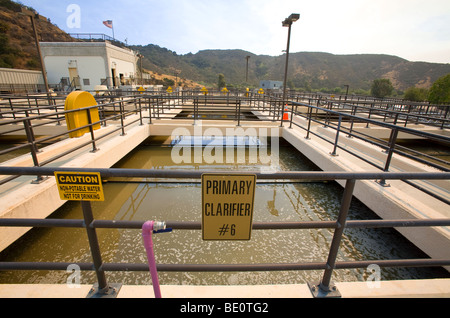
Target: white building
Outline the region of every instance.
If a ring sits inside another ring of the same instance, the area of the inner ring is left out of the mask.
[[[6,93],[29,92],[45,91],[44,79],[41,71],[27,70],[4,68],[0,68],[0,93]]]
[[[261,80],[260,83],[260,88],[267,90],[269,89],[274,90],[282,89],[283,85],[283,82],[281,81],[265,80]]]
[[[137,53],[129,49],[113,45],[108,41],[103,42],[41,42],[40,45],[47,73],[49,85],[61,87],[71,85],[74,89],[89,90],[94,90],[97,85],[105,85],[109,88],[116,88],[121,86],[137,84],[138,78],[137,62],[138,58]]]

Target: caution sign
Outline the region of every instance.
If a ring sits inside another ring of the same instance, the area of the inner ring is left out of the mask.
[[[202,236],[203,240],[250,240],[252,227],[253,215],[254,198],[256,179],[256,175],[242,175],[202,174]]]
[[[95,173],[87,172],[55,172],[55,175],[61,200],[84,201],[104,201],[104,196],[100,173],[96,172]]]

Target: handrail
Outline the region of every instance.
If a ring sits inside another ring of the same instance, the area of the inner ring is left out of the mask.
[[[199,111],[208,112],[212,110],[223,111],[234,113],[226,118],[213,118],[217,120],[235,120],[239,127],[241,120],[241,112],[252,110],[263,110],[256,118],[248,118],[244,120],[258,120],[276,121],[281,119],[284,112],[283,101],[273,96],[258,95],[240,96],[207,96],[187,94],[178,94],[171,96],[163,94],[154,95],[144,92],[144,94],[132,95],[124,99],[113,100],[114,96],[109,98],[114,101],[107,103],[102,103],[97,106],[88,107],[77,110],[51,112],[44,114],[33,115],[27,113],[27,109],[22,109],[17,112],[26,116],[19,118],[3,120],[0,125],[8,125],[15,126],[11,132],[28,127],[19,128],[17,124],[21,123],[25,126],[29,123],[31,135],[29,143],[9,149],[1,151],[0,154],[26,147],[33,147],[40,143],[46,142],[65,135],[64,133],[35,140],[32,133],[33,128],[46,123],[31,124],[35,121],[50,119],[58,123],[63,119],[62,115],[76,111],[85,111],[89,109],[98,107],[101,114],[110,107],[114,109],[113,115],[106,117],[101,115],[101,120],[96,123],[88,123],[88,127],[100,123],[105,125],[108,120],[121,119],[122,126],[125,115],[132,113],[139,113],[141,124],[143,118],[149,118],[151,123],[152,118],[160,119],[173,118],[173,114],[165,113],[164,109],[170,109],[176,106],[181,106],[176,101],[186,110],[194,111],[194,121],[207,118],[198,118]],[[450,144],[450,137],[419,131],[409,128],[368,118],[357,116],[355,112],[347,113],[322,107],[290,101],[291,109],[290,127],[296,125],[310,133],[310,123],[307,128],[300,126],[293,120],[294,115],[304,116],[309,122],[324,123],[313,116],[312,111],[314,110],[323,112],[327,114],[347,119],[352,122],[360,122],[406,133],[433,140]],[[348,128],[343,125],[336,126],[333,122],[325,121],[325,125],[345,132],[350,136],[357,137],[386,149],[409,157],[442,170],[448,169],[433,162],[429,155],[426,159],[416,158],[401,151],[395,147],[395,142],[386,145],[384,141],[360,133],[356,134],[352,129],[353,124]],[[229,101],[229,106],[219,105],[204,108],[201,102],[205,100]],[[133,110],[124,111],[123,103],[133,103],[137,106]],[[47,108],[56,109],[63,105],[50,105],[50,106],[31,108],[30,111]],[[296,109],[300,107],[308,107],[309,111],[305,114]],[[187,100],[193,100],[195,105],[189,106],[185,105]],[[343,149],[339,144],[335,143],[335,147]],[[148,116],[142,113],[148,109]],[[442,160],[438,160],[439,163],[448,164]],[[121,126],[122,136],[125,128]],[[175,105],[171,105],[171,101],[175,101]],[[268,110],[269,115],[263,113]],[[90,141],[94,144],[95,140]],[[280,125],[283,126],[283,120]],[[418,151],[413,153],[417,155]]]
[[[347,215],[356,180],[380,179],[450,179],[450,173],[418,173],[368,172],[362,173],[307,171],[290,171],[272,173],[256,172],[258,179],[298,179],[321,180],[346,180],[345,188],[338,218],[334,221],[274,222],[255,222],[252,227],[258,230],[275,229],[279,230],[288,229],[310,229],[323,228],[334,229],[334,233],[327,262],[299,263],[251,264],[156,264],[157,271],[281,271],[292,270],[310,270],[317,269],[325,270],[320,284],[311,288],[319,288],[326,294],[334,290],[330,279],[335,269],[359,268],[372,264],[376,264],[381,267],[411,267],[450,266],[450,259],[427,259],[349,261],[341,262],[336,260],[337,252],[339,248],[344,228],[413,227],[436,226],[450,226],[450,219],[361,220],[347,220]],[[101,220],[95,220],[90,209],[89,202],[82,202],[84,219],[77,220],[45,219],[0,219],[0,226],[19,227],[85,227],[87,231],[93,259],[93,263],[41,262],[0,262],[0,270],[66,270],[70,264],[77,264],[81,270],[95,270],[99,281],[99,291],[108,289],[108,284],[104,275],[104,271],[149,271],[148,264],[110,263],[102,263],[95,232],[97,228],[115,229],[120,228],[141,229],[145,221]],[[79,171],[88,172],[92,171],[100,172],[102,178],[121,177],[195,178],[200,178],[202,174],[209,171],[175,171],[128,169],[84,169],[49,167],[0,167],[0,174],[5,175],[19,174],[24,175],[52,175],[56,171],[74,172]],[[201,230],[201,224],[197,222],[166,221],[166,226],[176,230]],[[239,174],[243,172],[236,171],[231,174]]]
[[[445,180],[450,179],[450,172],[383,172],[379,171],[369,172],[353,172],[329,171],[325,172],[319,171],[280,171],[275,173],[260,171],[255,171],[251,174],[255,174],[259,180],[276,180],[280,179],[299,180],[303,179],[312,180],[346,180],[350,179],[359,180],[370,180],[381,179],[392,180],[396,179],[401,180]],[[212,173],[217,171],[197,171],[199,170],[190,171],[135,169],[113,168],[83,168],[83,172],[99,172],[103,178],[121,177],[146,178],[163,178],[167,179],[171,178],[184,179],[194,178],[195,179],[201,178],[202,174],[207,173]],[[12,167],[0,166],[0,175],[34,175],[53,176],[55,171],[66,172],[76,172],[82,170],[66,167]],[[233,171],[229,171],[228,174],[238,174],[243,172]]]

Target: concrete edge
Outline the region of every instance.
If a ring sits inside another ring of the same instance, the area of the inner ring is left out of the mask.
[[[450,298],[450,279],[430,279],[426,280],[381,281],[377,282],[346,282],[336,283],[337,289],[340,293],[342,298]],[[306,284],[294,284],[290,285],[253,285],[231,286],[202,286],[180,285],[161,285],[161,293],[163,298],[183,298],[187,299],[206,298],[312,298],[312,294]],[[86,298],[93,285],[77,285],[29,284],[1,284],[0,289],[0,298]],[[154,298],[154,293],[151,285],[123,285],[120,290],[117,298]]]

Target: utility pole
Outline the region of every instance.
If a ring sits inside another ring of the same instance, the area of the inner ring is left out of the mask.
[[[249,60],[250,56],[246,56],[246,64],[247,62],[246,69],[246,84],[248,81],[248,70]]]
[[[42,75],[44,80],[45,88],[47,95],[49,94],[49,88],[45,66],[43,57],[41,53],[41,50],[39,42],[37,30],[35,22],[35,18],[39,19],[39,15],[36,13],[32,11],[22,8],[22,14],[30,17],[31,22],[34,34],[35,41],[39,58],[40,59]]]

